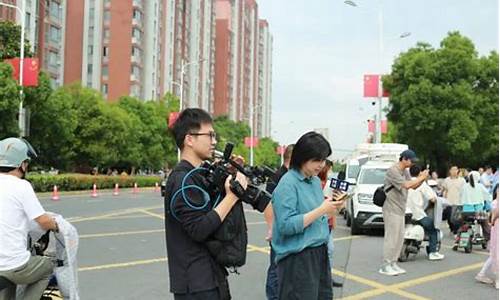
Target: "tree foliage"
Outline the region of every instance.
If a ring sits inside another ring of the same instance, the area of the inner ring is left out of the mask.
[[[384,77],[384,86],[391,94],[388,118],[394,128],[390,132],[389,138],[397,142],[410,144],[424,160],[435,166],[443,173],[451,163],[463,166],[476,167],[483,164],[498,164],[498,53],[492,52],[487,56],[479,57],[472,41],[456,32],[450,32],[437,49],[432,48],[429,44],[421,43],[398,56],[393,65],[391,74]]]

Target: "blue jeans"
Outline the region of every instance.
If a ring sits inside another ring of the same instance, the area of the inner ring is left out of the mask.
[[[435,228],[433,221],[431,218],[426,216],[418,221],[422,226],[423,227],[425,232],[429,237],[429,253],[437,252],[436,251],[437,244],[438,238],[438,229]]]
[[[277,300],[278,298],[278,279],[277,266],[275,260],[275,253],[270,243],[270,264],[267,271],[266,288],[266,296],[268,300]]]

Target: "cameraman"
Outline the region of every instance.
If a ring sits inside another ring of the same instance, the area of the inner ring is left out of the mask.
[[[35,220],[43,230],[57,230],[57,224],[53,218],[46,214],[34,192],[33,188],[29,182],[24,179],[27,172],[30,157],[36,157],[36,153],[27,141],[16,138],[8,138],[0,141],[0,276],[10,281],[13,284],[0,291],[0,299],[15,299],[17,284],[27,285],[23,299],[32,300],[39,300],[47,285],[54,266],[49,258],[40,256],[32,256],[27,249],[28,225],[31,220]]]
[[[216,136],[210,115],[204,110],[195,108],[183,110],[174,124],[173,133],[177,145],[181,152],[181,160],[172,171],[166,184],[165,207],[166,238],[170,281],[170,290],[174,295],[174,299],[198,299],[209,300],[230,299],[229,288],[227,281],[227,273],[224,267],[216,263],[204,242],[217,230],[238,200],[237,196],[230,190],[229,185],[230,175],[225,182],[225,196],[216,207],[212,207],[214,202],[209,202],[207,209],[197,210],[188,206],[181,195],[173,199],[174,194],[181,189],[182,182],[187,173],[200,166],[203,161],[211,158],[216,144]],[[195,185],[206,191],[209,182],[198,172],[194,172],[186,178],[185,185]],[[193,205],[201,206],[206,200],[201,192],[192,188],[185,191]],[[245,190],[247,186],[247,180],[241,173],[237,173],[236,179]],[[175,200],[174,212],[169,211],[171,202]],[[173,212],[177,218],[172,217]]]

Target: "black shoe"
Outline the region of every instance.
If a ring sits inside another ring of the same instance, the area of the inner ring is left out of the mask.
[[[332,286],[335,287],[343,287],[343,283],[337,282],[334,280],[332,280]]]

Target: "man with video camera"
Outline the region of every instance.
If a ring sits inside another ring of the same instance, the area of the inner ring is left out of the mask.
[[[230,182],[236,180],[243,189],[247,189],[247,178],[239,172],[234,176],[230,176],[225,180],[224,191],[218,204],[213,200],[217,197],[212,191],[208,190],[210,185],[203,173],[196,170],[204,161],[212,158],[216,143],[216,135],[214,131],[211,116],[204,110],[193,108],[182,111],[175,123],[172,130],[177,145],[181,152],[181,160],[172,171],[166,184],[165,195],[165,214],[166,236],[170,282],[170,290],[174,295],[174,299],[201,299],[205,300],[216,299],[230,299],[229,289],[227,281],[227,272],[224,266],[216,262],[207,245],[207,241],[212,238],[232,209],[239,200],[230,187]]]

